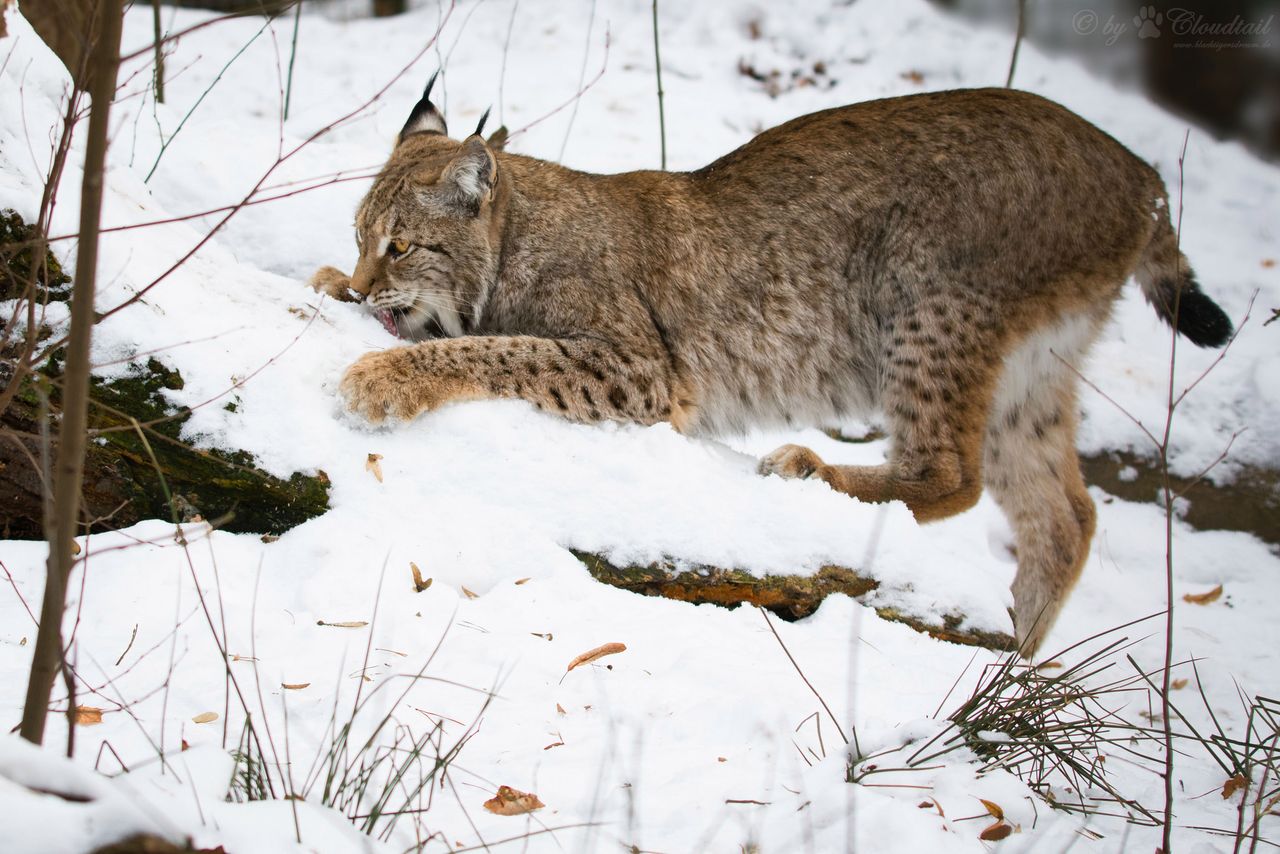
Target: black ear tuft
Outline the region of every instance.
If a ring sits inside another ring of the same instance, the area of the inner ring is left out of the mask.
[[[491,107],[488,107],[482,115],[475,130],[474,135],[482,135],[484,127],[489,117],[491,111]]]
[[[432,133],[447,135],[447,127],[443,117],[438,110],[430,100],[430,93],[439,74],[437,70],[429,80],[425,88],[423,95],[414,107],[406,123],[400,133],[398,141],[402,141],[410,135],[421,133]]]

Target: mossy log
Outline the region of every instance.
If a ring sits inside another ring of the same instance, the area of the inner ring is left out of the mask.
[[[329,479],[321,471],[314,475],[295,473],[285,481],[257,469],[253,456],[241,450],[197,449],[182,439],[182,429],[191,412],[173,407],[164,391],[184,388],[181,375],[154,358],[132,366],[126,377],[109,379],[92,377],[81,518],[88,531],[114,530],[150,518],[192,520],[198,516],[234,532],[277,534],[328,510]],[[43,535],[44,481],[41,430],[45,406],[52,422],[60,413],[61,351],[55,352],[35,374],[23,378],[12,401],[0,416],[0,538],[38,538]],[[0,300],[22,297],[34,277],[36,302],[66,300],[71,292],[70,281],[51,252],[33,269],[32,249],[40,243],[38,234],[13,210],[0,211]],[[14,363],[21,348],[12,341],[0,357],[0,390],[13,382]],[[56,429],[50,431],[49,460],[56,458]],[[37,337],[46,342],[51,331],[41,328]]]
[[[109,381],[93,377],[89,417],[90,437],[86,452],[82,518],[88,530],[114,530],[150,518],[193,520],[197,515],[228,531],[278,534],[328,510],[329,482],[323,471],[313,475],[295,473],[285,481],[255,468],[253,456],[243,451],[195,448],[179,437],[190,411],[175,409],[165,398],[162,390],[182,388],[182,377],[152,358],[145,366],[135,366],[127,377]],[[43,490],[38,465],[42,453],[39,432],[41,399],[36,383],[45,383],[51,413],[58,413],[57,374],[56,361],[34,380],[27,380],[0,420],[4,435],[0,439],[0,536],[13,539],[42,537]]]
[[[628,591],[698,604],[707,603],[728,606],[748,603],[765,608],[788,621],[811,615],[828,595],[840,592],[860,601],[881,586],[877,580],[860,575],[853,569],[832,565],[824,566],[811,575],[767,575],[759,578],[744,571],[697,564],[682,565],[668,559],[644,565],[618,566],[596,553],[572,550],[573,554],[596,580]],[[891,608],[878,606],[874,609],[883,619],[904,624],[920,632],[945,641],[1003,651],[1013,649],[1014,640],[1009,634],[962,628],[962,615],[948,615],[941,626]]]

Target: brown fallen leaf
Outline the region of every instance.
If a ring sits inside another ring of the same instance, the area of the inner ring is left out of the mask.
[[[380,462],[383,458],[381,454],[369,453],[367,457],[366,466],[366,470],[372,473],[379,483],[383,482],[383,475]]]
[[[205,712],[195,715],[192,719],[193,722],[199,724],[209,723],[217,720],[219,717],[218,713],[214,712]]]
[[[1271,258],[1266,258],[1261,261],[1261,266],[1265,269],[1271,269],[1275,267],[1277,263],[1275,259]]]
[[[329,622],[318,619],[317,624],[319,626],[349,628],[361,628],[368,625],[368,621],[343,621]]]
[[[461,590],[464,595],[469,599],[474,599],[479,598],[479,595],[469,589],[465,586],[461,586]]]
[[[586,652],[574,658],[569,664],[566,672],[571,671],[577,667],[594,661],[604,656],[620,653],[628,649],[624,644],[617,642],[610,642],[602,645]]]
[[[1046,661],[1036,666],[1036,671],[1046,671],[1050,670],[1061,669],[1064,665],[1059,661],[1054,660],[1050,661]]]
[[[71,542],[71,552],[73,556],[77,556],[81,553],[82,549],[78,542],[74,538]]]
[[[288,690],[301,690],[306,688],[312,683],[307,682],[305,683],[282,683],[282,688]]]
[[[494,814],[507,816],[520,815],[535,811],[545,806],[535,794],[522,792],[504,785],[499,787],[496,796],[484,802],[484,808]]]
[[[1231,798],[1236,792],[1243,788],[1247,787],[1249,781],[1243,774],[1238,774],[1226,780],[1222,789],[1222,799],[1226,800]]]
[[[1172,690],[1180,690],[1184,688],[1188,685],[1188,679],[1184,678],[1182,679],[1178,679],[1172,680],[1170,686]]]
[[[559,715],[563,716],[567,714],[565,710],[560,703],[556,703],[556,710]]]
[[[410,564],[415,592],[422,592],[429,588],[433,582],[433,578],[428,578],[424,581],[423,577],[419,568],[415,563],[411,562]]]
[[[918,85],[922,84],[924,81],[924,75],[920,72],[916,70],[909,70],[898,75],[903,79]]]
[[[186,752],[190,747],[189,743],[184,739],[181,740],[180,752]]]
[[[75,720],[77,725],[86,726],[100,724],[102,721],[103,710],[99,708],[87,706],[79,705],[76,708]]]
[[[1220,598],[1223,592],[1223,586],[1220,584],[1205,593],[1197,594],[1186,594],[1182,597],[1184,601],[1191,604],[1204,605],[1210,604]]]
[[[553,633],[541,633],[531,632],[531,635],[542,638],[548,641],[553,641]]]
[[[547,750],[564,745],[564,741],[556,741],[544,747],[544,751]]]
[[[526,577],[518,579],[513,583],[516,585],[522,585],[528,582],[532,577]]]
[[[1011,835],[1013,831],[1013,827],[1001,820],[998,821],[984,829],[979,835],[979,839],[986,841],[997,841],[1002,840]]]
[[[1002,808],[997,804],[991,801],[985,799],[979,798],[979,800],[990,815],[998,821],[1003,821],[1004,815]]]

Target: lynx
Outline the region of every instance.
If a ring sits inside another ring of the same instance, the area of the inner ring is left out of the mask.
[[[1020,653],[1034,655],[1083,568],[1095,526],[1095,508],[1083,482],[1074,445],[1078,366],[1131,274],[1158,315],[1198,346],[1222,346],[1233,332],[1227,316],[1198,287],[1171,225],[1165,187],[1156,171],[1086,120],[1039,96],[1011,90],[960,90],[876,100],[802,116],[769,131],[698,171],[592,175],[504,150],[476,132],[460,142],[451,138],[427,87],[355,217],[359,258],[351,278],[330,266],[317,272],[312,285],[338,297],[363,300],[389,330],[414,343],[364,355],[344,373],[339,388],[348,409],[372,421],[407,419],[456,401],[515,397],[574,421],[669,422],[687,435],[722,434],[757,426],[814,425],[877,411],[892,442],[884,465],[829,466],[807,448],[786,444],[760,461],[760,473],[819,480],[864,502],[903,501],[921,523],[971,508],[986,486],[1011,520],[1018,564],[1012,614]]]

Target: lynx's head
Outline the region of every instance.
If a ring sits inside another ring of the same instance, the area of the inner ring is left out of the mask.
[[[501,204],[495,140],[492,146],[480,136],[487,113],[474,134],[461,142],[449,138],[444,119],[429,98],[435,74],[399,135],[391,156],[357,210],[355,225],[359,256],[350,287],[364,297],[367,305],[391,333],[407,339],[462,335],[476,327],[496,275]]]

